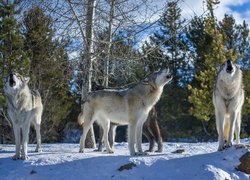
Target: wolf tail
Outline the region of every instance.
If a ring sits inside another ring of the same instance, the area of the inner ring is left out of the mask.
[[[84,115],[83,110],[78,116],[78,121],[79,125],[83,125],[84,123]]]
[[[229,134],[230,122],[230,117],[229,113],[226,113],[225,119],[224,130],[224,137],[226,141],[230,140],[227,138],[229,138]]]

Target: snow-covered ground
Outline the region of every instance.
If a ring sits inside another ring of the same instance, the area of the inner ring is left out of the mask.
[[[107,154],[104,152],[93,152],[93,149],[86,149],[84,154],[78,153],[79,148],[79,144],[67,144],[63,143],[53,144],[42,144],[43,153],[34,153],[35,145],[29,145],[29,160],[23,161],[21,160],[15,161],[10,158],[14,155],[14,145],[0,145],[0,179],[3,180],[15,179],[19,180],[26,179],[44,180],[55,179],[60,179],[75,180],[79,179],[83,180],[87,179],[91,180],[122,179],[136,180],[141,179],[148,180],[146,179],[158,180],[162,179],[167,180],[192,180],[231,179],[250,179],[250,176],[234,169],[239,165],[239,158],[250,149],[232,147],[221,152],[217,152],[217,143],[170,143],[164,142],[164,153],[151,153],[146,156],[137,156],[131,157],[128,152],[127,143],[116,143],[114,148],[115,154]],[[136,164],[130,168],[132,169],[119,171],[120,167],[130,163]],[[180,148],[185,150],[182,154],[174,152]],[[241,141],[246,144],[250,144],[250,139],[245,139]],[[143,146],[144,150],[148,149],[148,145],[146,142]]]

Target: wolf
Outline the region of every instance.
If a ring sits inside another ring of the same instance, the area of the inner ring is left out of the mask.
[[[20,159],[24,160],[28,159],[27,150],[28,143],[29,139],[29,132],[31,123],[35,126],[37,141],[36,152],[41,152],[41,140],[40,129],[41,119],[43,108],[41,97],[38,91],[30,90],[27,84],[30,78],[28,77],[24,77],[18,73],[14,72],[10,72],[5,81],[4,88],[4,92],[6,97],[7,107],[7,112],[12,124],[14,132],[16,149],[15,155],[13,157],[14,160]]]
[[[144,134],[149,142],[149,149],[145,151],[148,152],[153,152],[155,142],[156,142],[158,146],[158,150],[155,151],[157,152],[161,152],[163,151],[163,147],[161,134],[157,119],[157,114],[156,109],[154,106],[151,111],[150,111],[147,119],[143,126],[143,136]],[[111,149],[112,148],[115,141],[116,129],[119,124],[111,123],[110,125],[110,129],[108,134],[108,138]],[[99,134],[98,147],[97,151],[102,151],[103,135],[103,130],[101,126],[99,126]]]
[[[232,61],[228,60],[221,65],[217,76],[215,85],[213,93],[213,103],[215,108],[216,124],[218,135],[218,139],[219,143],[218,150],[220,151],[228,147],[232,146],[233,141],[234,137],[234,132],[236,136],[236,144],[240,143],[240,139],[241,117],[241,112],[242,106],[244,102],[244,92],[242,80],[242,72],[239,65],[235,64]]]
[[[132,88],[121,90],[104,90],[92,92],[89,94],[83,106],[82,112],[79,114],[78,119],[79,124],[83,126],[83,133],[80,140],[80,148],[79,152],[84,152],[85,141],[87,133],[94,121],[101,125],[104,130],[104,142],[106,149],[108,153],[113,153],[108,141],[108,134],[111,122],[122,125],[128,125],[128,139],[129,149],[130,155],[141,155],[145,154],[142,150],[142,131],[143,125],[147,118],[150,111],[160,98],[163,91],[163,87],[170,81],[172,80],[172,76],[167,68],[164,68],[159,71],[155,72],[151,74],[145,78]],[[135,150],[135,143],[137,147],[137,153]]]

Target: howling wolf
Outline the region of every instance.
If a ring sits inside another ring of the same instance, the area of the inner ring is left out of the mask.
[[[223,150],[224,148],[232,146],[233,141],[235,132],[236,136],[236,143],[238,144],[240,141],[241,111],[244,101],[244,93],[242,81],[242,72],[239,66],[235,64],[232,61],[228,60],[222,64],[218,73],[214,90],[213,95],[213,103],[215,108],[216,122],[217,130],[219,137],[218,136],[219,145],[218,150]]]
[[[15,155],[13,157],[14,160],[21,159],[26,160],[28,157],[27,152],[27,148],[29,137],[29,132],[31,121],[34,125],[36,130],[37,141],[36,152],[41,151],[41,140],[40,129],[41,119],[43,107],[40,95],[38,91],[31,91],[27,84],[29,80],[29,77],[24,77],[17,73],[10,73],[6,79],[4,87],[4,91],[6,96],[7,105],[7,109],[8,115],[11,120],[14,132],[15,137],[16,151]],[[20,153],[21,150],[21,155]]]
[[[170,81],[171,81],[172,77],[168,69],[165,68],[157,72],[151,74],[136,85],[132,88],[127,89],[123,90],[107,90],[97,91],[90,93],[85,103],[82,111],[78,117],[78,121],[83,127],[83,133],[81,137],[80,144],[80,152],[83,152],[84,150],[86,135],[94,121],[101,125],[104,130],[104,142],[108,153],[113,153],[113,151],[110,147],[108,140],[108,134],[111,122],[122,125],[128,125],[128,136],[129,150],[131,155],[142,155],[143,153],[141,143],[142,145],[142,131],[143,125],[147,118],[148,114],[150,111],[160,98],[163,91],[163,87]],[[136,144],[138,150],[136,153],[134,145]]]

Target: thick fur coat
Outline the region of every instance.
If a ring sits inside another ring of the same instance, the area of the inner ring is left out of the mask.
[[[83,152],[85,144],[86,134],[95,120],[99,125],[101,125],[104,131],[104,142],[108,153],[113,153],[108,141],[108,134],[111,122],[121,125],[128,125],[128,136],[129,150],[131,155],[139,155],[143,154],[141,145],[142,141],[142,129],[143,125],[147,118],[150,111],[160,98],[161,94],[162,94],[164,85],[168,83],[172,78],[167,69],[163,69],[159,71],[154,73],[153,73],[132,88],[123,90],[105,90],[97,91],[90,93],[84,105],[83,109],[78,118],[78,122],[83,125],[83,133],[80,142],[80,152]],[[137,153],[135,147],[135,143],[137,148]]]
[[[14,160],[18,159],[22,159],[24,160],[28,158],[27,152],[27,148],[29,139],[29,134],[30,124],[33,123],[36,130],[37,140],[37,145],[36,150],[37,152],[41,151],[41,140],[40,129],[41,119],[43,107],[40,95],[38,91],[31,91],[27,84],[30,78],[26,78],[17,73],[10,73],[6,79],[4,87],[4,91],[6,96],[7,105],[7,109],[8,115],[12,123],[13,128],[15,137],[16,151],[15,155],[13,157]]]
[[[240,67],[229,60],[228,60],[222,64],[218,73],[214,90],[213,95],[213,103],[215,108],[216,124],[218,134],[218,138],[219,144],[218,150],[221,150],[232,145],[234,137],[234,132],[236,136],[236,144],[240,143],[240,139],[241,117],[241,112],[242,106],[244,102],[244,93],[242,79],[242,72],[240,69]]]

